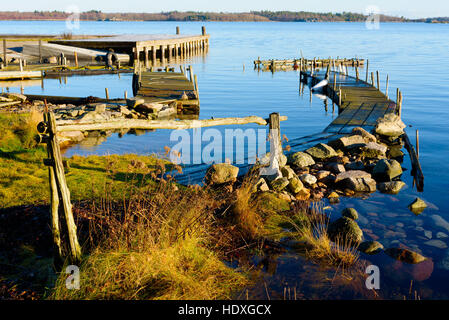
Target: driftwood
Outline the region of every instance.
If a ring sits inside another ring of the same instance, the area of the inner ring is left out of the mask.
[[[155,129],[186,129],[224,125],[239,125],[253,123],[260,125],[267,125],[267,120],[257,116],[250,116],[242,118],[223,118],[200,120],[152,120],[130,119],[115,119],[98,121],[60,120],[56,122],[58,132],[71,131],[86,131],[107,130],[130,129],[142,129],[146,130]],[[287,116],[283,116],[279,119],[283,121],[287,120]]]
[[[92,103],[106,103],[110,102],[112,103],[116,103],[120,102],[125,103],[123,99],[107,99],[89,96],[84,98],[80,97],[73,97],[55,96],[41,95],[37,95],[27,94],[27,99],[30,101],[38,100],[42,101],[46,100],[48,103],[57,104],[67,104],[80,105]]]
[[[403,136],[405,144],[405,147],[409,153],[412,166],[412,170],[411,173],[414,177],[416,182],[417,190],[420,192],[422,192],[424,188],[424,177],[420,163],[416,152],[414,147],[411,143],[409,139],[407,134],[404,132]]]
[[[24,79],[41,78],[43,74],[39,71],[0,71],[0,80],[20,79]]]
[[[9,102],[0,102],[0,107],[6,107],[15,105],[23,103],[20,101],[11,101]]]

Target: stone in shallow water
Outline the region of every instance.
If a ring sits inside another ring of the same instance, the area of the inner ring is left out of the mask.
[[[424,242],[424,244],[441,249],[446,249],[447,247],[446,243],[441,240],[433,239],[435,240],[431,240]]]
[[[416,264],[421,262],[427,259],[427,258],[421,255],[420,254],[410,250],[402,248],[388,248],[385,252],[386,254],[395,259],[399,261],[405,262],[411,264]]]
[[[363,232],[355,221],[346,217],[342,217],[329,224],[328,231],[329,236],[332,241],[340,241],[340,243],[347,241],[353,243],[360,243],[363,237]]]
[[[436,237],[439,239],[444,239],[448,238],[448,235],[442,232],[437,232]]]
[[[434,226],[440,228],[445,229],[448,233],[449,231],[449,221],[448,223],[445,219],[438,215],[432,215],[430,217]]]
[[[315,162],[312,157],[308,154],[303,152],[296,152],[288,157],[288,163],[296,166],[300,168],[302,168],[310,166],[315,164]]]
[[[374,179],[370,178],[347,178],[341,182],[341,185],[345,188],[352,190],[356,192],[372,192],[376,191],[376,182]]]
[[[378,184],[378,186],[379,190],[383,193],[392,194],[397,194],[405,185],[405,183],[401,181],[391,181],[389,182],[383,182]]]
[[[335,150],[331,147],[325,144],[321,143],[319,143],[313,147],[306,150],[305,152],[312,156],[312,157],[316,159],[323,160],[334,157],[338,155]]]
[[[363,178],[371,178],[371,174],[368,173],[364,171],[358,170],[351,170],[339,174],[336,176],[335,183],[337,183],[346,179],[351,178],[358,178],[356,179]]]
[[[373,175],[376,180],[381,181],[390,181],[394,178],[399,176],[403,173],[402,168],[399,162],[395,160],[391,160],[383,159],[379,161],[378,161],[373,169]]]
[[[418,214],[422,213],[427,206],[425,202],[421,199],[417,197],[412,203],[408,206],[410,210],[411,211],[416,214]]]
[[[393,113],[387,113],[384,117],[378,120],[375,128],[375,132],[378,134],[391,137],[397,137],[403,134],[403,129],[406,127],[399,116]]]
[[[369,254],[375,254],[377,253],[385,247],[380,243],[376,241],[365,241],[359,245],[358,250],[364,253]]]
[[[373,142],[369,142],[366,144],[361,146],[360,149],[362,155],[367,158],[374,158],[386,156],[387,146],[383,145]]]
[[[357,220],[359,216],[357,210],[353,208],[346,208],[342,211],[341,215],[344,217],[345,217],[349,218],[353,220]]]

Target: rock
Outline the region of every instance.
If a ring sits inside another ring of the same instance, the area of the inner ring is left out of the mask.
[[[271,191],[267,191],[265,192],[261,192],[256,195],[255,201],[257,202],[259,210],[263,213],[268,214],[277,213],[286,211],[290,210],[290,206],[289,202],[284,199],[279,198],[279,194]]]
[[[143,103],[135,106],[134,109],[137,112],[145,114],[158,113],[163,109],[164,105],[157,103]]]
[[[17,93],[6,93],[6,97],[15,101],[19,101],[23,103],[24,102],[27,100],[27,97],[24,95]]]
[[[296,200],[304,201],[309,199],[310,197],[310,190],[306,188],[302,188],[295,196]]]
[[[404,152],[401,150],[402,146],[392,146],[388,151],[388,157],[391,158],[402,158],[404,156]]]
[[[296,175],[294,171],[289,166],[285,166],[280,169],[282,176],[288,179],[289,180],[295,177],[296,177]]]
[[[354,161],[356,162],[351,162],[346,164],[345,167],[346,170],[364,170],[365,168],[365,167],[362,161]]]
[[[47,60],[49,64],[56,64],[58,61],[57,57],[53,56],[49,57],[45,59]]]
[[[419,214],[423,212],[426,207],[427,209],[427,204],[421,199],[417,197],[412,203],[408,206],[409,210],[416,214]]]
[[[449,237],[446,233],[441,232],[437,232],[436,236],[438,240],[439,239],[445,239]]]
[[[329,170],[334,173],[337,174],[347,171],[346,170],[344,166],[345,165],[335,162],[330,162],[332,163],[328,163],[325,165],[325,169]]]
[[[335,183],[337,183],[346,179],[351,178],[357,179],[366,178],[371,178],[371,175],[368,173],[364,171],[358,170],[351,170],[339,174],[336,176]]]
[[[302,182],[311,186],[312,185],[316,183],[317,181],[316,177],[310,174],[304,174],[299,177]]]
[[[378,120],[375,128],[375,132],[380,135],[382,135],[390,137],[397,137],[403,134],[404,130],[402,130],[406,127],[399,116],[393,113],[387,113],[384,117]]]
[[[346,242],[357,243],[357,244],[361,242],[363,236],[363,232],[355,221],[346,217],[342,217],[329,224],[328,231],[329,236],[332,241],[339,241],[340,245]]]
[[[299,178],[297,177],[293,177],[289,182],[289,186],[288,184],[289,189],[293,194],[297,194],[298,193],[304,188],[303,184]]]
[[[293,199],[294,201],[294,197],[292,200],[292,196],[287,192],[284,191],[278,195],[279,198],[288,202],[289,204]]]
[[[400,164],[398,161],[394,160],[380,159],[374,167],[373,170],[373,175],[376,180],[383,181],[390,181],[396,177],[400,176],[403,172]]]
[[[383,157],[385,156],[388,149],[387,146],[374,142],[369,142],[359,147],[361,148],[360,149],[361,155],[367,158],[374,158]]]
[[[376,191],[376,182],[374,179],[370,178],[347,178],[341,182],[341,185],[345,188],[347,188],[356,192],[372,192]]]
[[[438,215],[434,215],[430,216],[430,218],[432,221],[434,226],[440,228],[445,229],[447,233],[448,231],[449,233],[449,221],[448,223],[445,219]]]
[[[346,208],[342,211],[341,215],[344,217],[345,217],[349,218],[353,220],[357,220],[359,216],[357,210],[353,208]]]
[[[133,98],[126,99],[126,103],[129,108],[135,108],[137,106],[145,103],[145,100],[142,98],[133,97]]]
[[[131,114],[132,113],[128,108],[124,106],[120,106],[120,112],[124,115],[126,116]]]
[[[330,171],[322,170],[321,170],[317,172],[315,176],[316,176],[317,180],[319,181],[324,179],[330,175]]]
[[[312,156],[314,159],[323,160],[338,156],[338,155],[335,150],[331,147],[325,144],[321,143],[319,143],[313,147],[306,150],[305,152]]]
[[[442,260],[439,261],[437,265],[438,268],[449,271],[449,250],[446,250],[444,255],[442,259]]]
[[[375,136],[364,129],[360,127],[357,127],[352,130],[352,132],[353,134],[360,135],[366,140],[364,141],[371,142],[377,142],[377,140]]]
[[[286,188],[289,184],[289,180],[288,179],[284,177],[279,177],[281,178],[276,179],[271,182],[271,187],[272,185],[273,190],[277,191],[281,191]]]
[[[332,204],[338,203],[339,201],[340,196],[335,192],[331,192],[328,196],[329,202]]]
[[[269,151],[268,153],[266,153],[264,157],[259,161],[260,164],[265,166],[270,164],[271,158],[270,160],[271,154]],[[280,154],[279,161],[279,167],[284,167],[287,163],[287,158],[284,154]]]
[[[382,193],[393,194],[397,194],[405,185],[405,183],[401,181],[392,181],[388,182],[383,182],[378,184],[378,188]]]
[[[288,157],[288,159],[287,163],[294,165],[297,167],[302,168],[310,166],[315,164],[315,162],[312,157],[308,154],[303,152],[296,152]]]
[[[441,249],[445,249],[449,247],[446,244],[446,243],[441,240],[433,239],[435,240],[431,240],[424,242],[424,244],[430,246],[435,247]]]
[[[157,114],[157,118],[164,118],[172,116],[176,114],[177,114],[177,109],[176,104],[172,104],[164,106],[163,106]]]
[[[265,180],[264,178],[260,178],[255,184],[253,187],[253,192],[262,191],[260,192],[268,191],[269,189],[268,185]]]
[[[390,248],[386,250],[385,249],[385,253],[391,257],[399,261],[404,262],[411,264],[416,264],[422,262],[427,259],[427,258],[421,255],[420,254],[410,250],[402,248]]]
[[[329,142],[329,145],[335,149],[350,149],[355,147],[360,146],[365,144],[365,139],[360,135],[353,135],[351,136],[345,136]]]
[[[239,168],[229,164],[223,163],[218,164],[214,164],[208,168],[205,178],[207,184],[221,184],[230,182],[234,182],[238,176]]]
[[[364,241],[358,246],[358,250],[366,254],[372,255],[377,253],[385,247],[380,243],[376,241]]]

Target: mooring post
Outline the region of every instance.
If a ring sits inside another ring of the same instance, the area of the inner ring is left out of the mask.
[[[386,80],[386,90],[385,94],[388,100],[388,91],[389,81],[389,77],[387,73]]]
[[[109,100],[109,95],[108,88],[105,88],[105,91],[106,99]]]
[[[7,48],[6,43],[6,39],[3,39],[3,55],[4,65],[6,66],[8,65],[7,58],[7,52],[6,54]]]
[[[194,83],[193,68],[190,64],[189,68],[190,82],[193,83]]]
[[[374,88],[374,72],[371,72],[371,84]]]
[[[39,63],[40,63],[44,62],[42,60],[42,51],[41,49],[42,45],[42,41],[40,38],[38,43],[39,51]]]
[[[79,66],[78,63],[78,58],[76,50],[74,53],[75,66],[78,67]]]
[[[358,66],[355,67],[356,75],[356,80],[358,83],[359,79],[359,71]]]
[[[342,99],[342,95],[341,86],[339,89],[339,107],[341,107]]]
[[[369,61],[367,58],[366,69],[366,81],[364,82],[368,82],[369,68]]]
[[[275,146],[275,150],[277,150],[281,151],[279,153],[282,153],[281,135],[280,132],[280,118],[279,113],[271,113],[269,116],[269,123],[270,137],[274,140],[272,145]],[[280,163],[280,158],[278,159],[278,163]],[[269,150],[273,152],[274,150]],[[280,157],[280,154],[278,156]]]
[[[126,101],[127,97],[127,92],[125,89],[124,94],[124,98]]]
[[[376,73],[377,77],[377,88],[380,92],[380,81],[379,76],[379,72],[377,69]]]
[[[176,34],[179,35],[180,34],[180,30],[179,26],[176,26]]]
[[[202,26],[202,35],[205,36],[206,34],[206,30],[205,26]]]
[[[416,131],[416,150],[418,160],[419,158],[419,153],[420,155],[419,148],[420,150],[419,143],[419,132],[417,128]]]

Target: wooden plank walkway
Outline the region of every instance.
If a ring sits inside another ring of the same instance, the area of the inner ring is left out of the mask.
[[[160,72],[142,71],[142,72],[134,74],[133,81],[134,96],[143,98],[147,102],[161,103],[176,102],[178,109],[189,108],[197,109],[199,106],[199,101],[198,92],[194,82],[190,81],[183,72]],[[184,92],[187,95],[188,99],[182,99]]]

